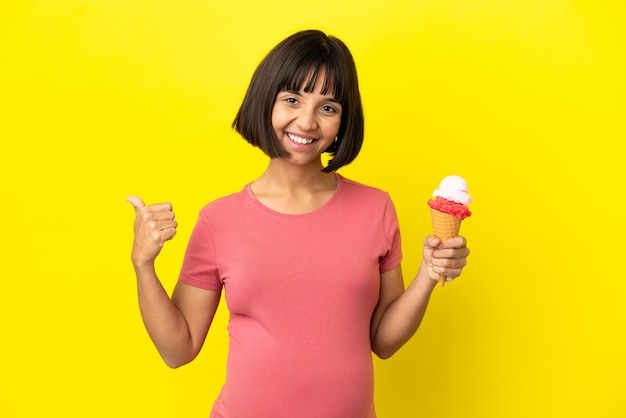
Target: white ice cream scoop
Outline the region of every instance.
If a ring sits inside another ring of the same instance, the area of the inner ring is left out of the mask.
[[[468,192],[467,182],[461,177],[456,175],[446,176],[441,182],[438,189],[433,192],[433,197],[439,197],[462,204],[467,206],[471,203],[472,199]]]

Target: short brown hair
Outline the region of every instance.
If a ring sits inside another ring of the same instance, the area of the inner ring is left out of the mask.
[[[272,111],[277,94],[282,91],[289,90],[312,92],[321,68],[325,69],[326,75],[323,81],[322,94],[331,91],[335,99],[342,107],[341,122],[336,141],[326,151],[333,156],[323,171],[328,172],[334,171],[354,160],[361,149],[364,133],[364,118],[355,63],[349,49],[341,40],[317,30],[307,30],[293,34],[276,45],[261,62],[254,73],[242,104],[231,126],[251,144],[258,147],[271,158],[287,157],[288,153],[281,147],[272,127]]]

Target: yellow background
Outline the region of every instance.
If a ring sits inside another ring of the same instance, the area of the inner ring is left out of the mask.
[[[626,376],[624,179],[626,96],[626,8],[618,0],[388,0],[384,2],[202,1],[44,0],[2,2],[0,9],[0,92],[1,188],[0,417],[206,417],[224,377],[227,314],[223,304],[199,359],[184,368],[169,371],[159,358],[140,322],[129,255],[133,212],[124,196],[137,193],[148,202],[173,201],[180,225],[177,238],[167,245],[157,265],[166,287],[172,289],[198,209],[213,198],[238,190],[262,171],[267,159],[231,132],[230,125],[256,64],[275,43],[294,31],[314,27],[339,36],[351,47],[359,70],[367,124],[363,153],[342,174],[390,191],[397,207],[404,236],[405,276],[410,280],[419,262],[422,237],[431,231],[426,201],[443,175],[463,174],[474,197],[473,214],[461,227],[473,252],[463,277],[436,292],[420,332],[393,359],[376,362],[376,400],[379,417],[481,418],[488,417],[626,417]]]

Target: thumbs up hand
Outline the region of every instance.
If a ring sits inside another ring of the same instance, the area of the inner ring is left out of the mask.
[[[135,209],[136,215],[134,226],[134,240],[131,258],[136,267],[148,264],[152,264],[160,252],[165,242],[172,239],[176,233],[177,222],[174,220],[175,216],[170,203],[163,203],[146,206],[142,200],[136,196],[128,196],[127,201],[131,203]]]

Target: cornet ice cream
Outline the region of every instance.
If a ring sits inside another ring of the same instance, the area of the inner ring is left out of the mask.
[[[461,221],[472,214],[467,207],[472,200],[468,192],[467,182],[459,176],[454,175],[445,177],[440,183],[439,188],[433,192],[433,198],[427,202],[431,209],[431,215],[433,230],[433,234],[442,240],[445,240],[457,236],[459,233]],[[443,287],[445,281],[445,276],[440,275],[439,282]]]

